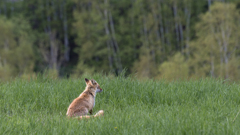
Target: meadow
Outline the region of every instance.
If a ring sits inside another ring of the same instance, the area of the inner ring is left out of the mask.
[[[236,116],[240,108],[240,90],[239,84],[225,84],[222,80],[206,79],[197,80],[168,82],[161,80],[156,81],[152,80],[142,81],[128,77],[118,76],[120,77],[111,77],[99,74],[94,76],[83,76],[77,79],[51,79],[43,76],[33,80],[14,79],[13,81],[5,82],[1,82],[0,87],[0,134],[28,134],[49,134],[53,135],[68,134],[101,134],[105,135],[112,134],[145,134],[143,135],[152,134],[160,135],[169,134],[188,134],[199,135],[197,134],[211,135],[215,134],[220,135],[235,134],[240,135],[240,116]],[[70,119],[66,117],[66,112],[69,105],[85,88],[85,77],[90,79],[94,78],[100,85],[104,92],[97,94],[95,106],[93,110],[94,114],[101,109],[105,111],[104,117],[95,118],[88,120],[84,120]]]

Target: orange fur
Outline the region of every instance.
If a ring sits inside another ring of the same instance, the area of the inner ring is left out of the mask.
[[[85,90],[75,99],[73,101],[69,106],[66,115],[70,117],[79,117],[80,119],[85,118],[89,118],[91,117],[87,115],[88,113],[92,114],[92,110],[95,104],[95,97],[97,92],[102,92],[102,90],[99,85],[96,81],[92,79],[93,80],[87,80],[89,79],[85,78],[86,86]],[[93,117],[102,116],[103,116],[104,113],[103,110],[101,110]]]

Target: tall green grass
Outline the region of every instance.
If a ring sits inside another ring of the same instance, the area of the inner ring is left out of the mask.
[[[105,135],[110,134],[162,134],[207,134],[211,135],[216,134],[240,134],[240,115],[233,121],[240,108],[240,90],[238,84],[223,84],[221,80],[206,79],[195,81],[169,82],[148,80],[150,81],[140,81],[129,78],[125,78],[121,76],[115,78],[102,75],[96,75],[88,78],[90,79],[94,78],[100,85],[104,89],[102,93],[97,94],[95,107],[92,112],[96,113],[101,109],[105,111],[104,117],[87,120],[67,119],[66,114],[67,109],[72,100],[78,96],[83,91],[85,87],[84,77],[77,79],[65,79],[53,80],[43,77],[39,77],[35,80],[30,81],[18,79],[11,82],[0,84],[0,134],[69,134],[101,134]]]

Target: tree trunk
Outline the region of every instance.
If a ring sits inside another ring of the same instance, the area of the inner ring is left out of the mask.
[[[6,37],[4,45],[4,50],[6,54],[9,50],[9,39],[7,38]],[[7,63],[6,55],[3,59],[3,65],[6,65]]]
[[[210,57],[211,63],[210,61],[211,65],[211,70],[210,71],[211,77],[215,77],[214,73],[215,75],[214,70],[214,57],[213,50],[213,46],[211,43],[211,48]],[[211,14],[210,5],[211,7],[211,0],[208,0],[208,9]],[[212,29],[214,36],[215,34],[214,29],[212,25],[211,28]]]
[[[59,47],[57,46],[59,46],[56,38],[56,31],[53,31],[51,28],[51,17],[49,12],[47,15],[47,33],[49,37],[50,49],[50,54],[49,58],[50,57],[48,61],[49,61],[49,66],[50,68],[58,71],[60,67],[59,66],[57,56],[58,58],[58,51]],[[50,9],[50,5],[48,4],[51,3],[47,0],[47,4],[46,8]]]
[[[108,24],[108,12],[106,7],[105,7],[104,12],[104,23],[105,31],[107,38],[106,45],[107,43],[108,53],[109,67],[111,71],[113,68],[113,64],[111,56],[111,53],[110,40],[109,36],[110,34],[108,26],[107,22]],[[107,4],[107,0],[104,0],[105,6],[108,5]]]
[[[134,16],[132,13],[130,17],[131,17],[131,36],[133,40],[134,42],[136,38],[135,30],[134,32],[135,23]],[[138,56],[136,46],[134,46],[133,50],[134,48],[134,54],[133,54],[135,59],[137,59],[137,54]],[[132,0],[131,1],[132,3],[130,4],[134,5],[134,2],[136,1]],[[131,10],[134,10],[133,5]]]
[[[141,13],[143,14],[143,20],[142,18],[143,26],[143,34],[145,42],[144,40],[143,43],[143,48],[145,45],[146,51],[147,54],[145,54],[148,60],[146,64],[147,64],[145,68],[143,69],[146,71],[143,72],[146,76],[147,77],[149,78],[150,76],[150,68],[151,64],[150,66],[149,50],[150,50],[148,36],[148,32],[146,24],[146,18],[144,14],[145,13]]]
[[[156,29],[155,29],[157,41],[160,41],[160,33],[158,27],[159,22],[158,21],[157,15],[155,11],[156,9],[153,7],[155,4],[153,0],[151,0],[152,9],[151,7],[154,19],[154,24],[155,22]]]
[[[175,22],[175,29],[177,44],[176,42],[177,46],[177,49],[181,48],[180,47],[179,42],[180,44],[179,33],[178,31],[179,27],[178,21],[177,10],[177,6],[175,1],[174,0],[173,7],[173,12],[174,16],[175,20],[174,18]]]
[[[167,23],[165,27],[166,31],[166,35],[170,34],[169,33],[169,29],[168,31],[169,27],[169,21],[167,19]],[[166,42],[169,48],[170,46],[171,48],[171,42],[168,35],[166,38]]]
[[[4,9],[4,13],[7,18],[7,9],[6,2],[4,2],[4,7],[3,7]]]
[[[13,15],[14,11],[14,1],[12,0],[11,9],[11,15]]]
[[[223,51],[224,55],[223,53],[225,68],[225,78],[226,80],[229,76],[228,65],[229,61],[228,48],[229,42],[229,38],[231,34],[231,30],[229,30],[228,24],[223,24],[227,26],[226,27],[225,29],[223,25],[221,28],[222,37],[223,43]]]
[[[54,48],[52,44],[53,44],[52,37],[52,32],[51,27],[50,23],[51,25],[51,20],[50,13],[48,13],[47,16],[47,33],[49,37],[50,49],[50,50],[49,66],[52,70],[53,68],[54,63],[53,65],[54,49],[53,51]],[[46,8],[50,9],[49,2],[48,0],[47,1],[46,0],[47,4]]]
[[[159,12],[159,18],[160,24],[159,22],[160,28],[161,37],[162,49],[164,53],[165,51],[165,39],[164,30],[164,26],[162,17],[162,13],[161,9],[162,11],[161,7],[161,3],[160,5],[161,1],[162,0],[159,0],[158,4],[157,8],[158,6]]]
[[[114,44],[112,45],[116,46],[113,48],[115,48],[114,52],[115,50],[116,57],[117,71],[119,75],[122,70],[122,66],[121,62],[120,53],[117,41],[116,40],[115,34],[114,23],[113,21],[111,12],[109,10],[109,15],[110,25],[112,36]]]
[[[211,1],[212,0],[208,0],[208,9],[210,12]]]
[[[62,7],[61,5],[62,9],[63,23],[64,37],[64,48],[65,46],[64,53],[64,57],[65,61],[69,62],[68,61],[70,60],[69,53],[70,53],[69,50],[70,50],[69,46],[68,31],[67,17],[66,6],[66,0],[63,0]]]
[[[189,48],[190,36],[190,22],[191,12],[187,7],[186,5],[185,10],[186,24],[186,54],[188,59],[190,56]]]
[[[51,7],[54,13],[53,16],[53,18],[56,22],[57,18],[57,12],[54,0],[51,0]]]
[[[184,40],[183,32],[183,28],[181,27],[183,27],[180,21],[178,26],[179,26],[180,39],[182,39],[180,41],[181,51],[182,55],[184,51],[183,39]]]
[[[59,47],[57,46],[59,46],[56,40],[56,32],[54,31],[55,32],[51,32],[49,33],[50,37],[50,48],[51,52],[50,55],[51,53],[50,57],[51,55],[51,60],[50,65],[52,66],[49,66],[53,69],[59,70],[58,69],[58,60],[57,62],[58,51]]]

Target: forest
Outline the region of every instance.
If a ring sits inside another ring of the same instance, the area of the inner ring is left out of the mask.
[[[136,75],[140,80],[144,78],[173,80],[207,78],[207,77],[228,79],[234,81],[240,81],[240,0],[0,0],[0,80],[7,80],[14,77],[31,78],[43,73],[47,74],[54,77],[78,77],[86,73],[92,74],[97,73],[111,74],[117,76],[123,72],[126,75]]]

